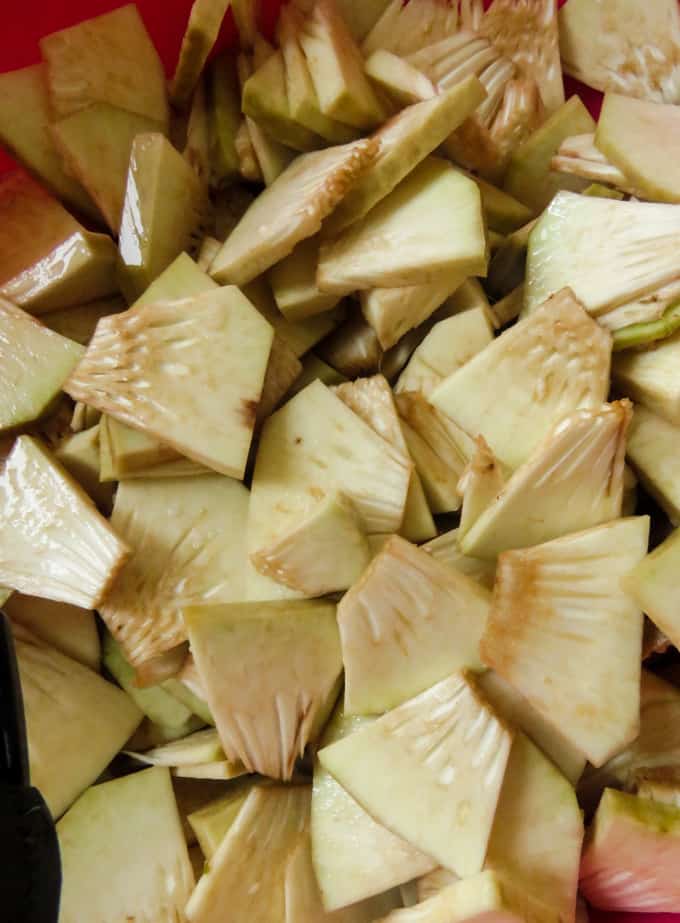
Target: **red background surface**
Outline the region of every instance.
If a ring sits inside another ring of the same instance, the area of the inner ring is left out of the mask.
[[[89,17],[109,11],[122,5],[126,0],[17,0],[6,0],[8,7],[3,12],[0,34],[0,73],[35,63],[40,60],[38,41],[41,37]],[[182,37],[193,0],[137,0],[137,4],[164,63],[167,73],[171,75],[175,66]],[[591,913],[592,923],[680,923],[680,914],[619,914]],[[567,78],[566,82],[567,96],[578,91],[595,116],[599,111],[601,95]],[[265,0],[262,27],[265,33],[271,32],[281,0]],[[220,38],[219,47],[227,47],[236,42],[237,35],[230,12],[225,21]],[[12,163],[0,150],[0,172],[11,167]]]

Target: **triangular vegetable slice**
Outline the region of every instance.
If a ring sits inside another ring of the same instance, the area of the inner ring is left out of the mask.
[[[100,669],[100,641],[93,612],[82,608],[26,595],[15,593],[4,604],[6,613],[12,621],[20,623],[35,635],[73,659],[96,671]]]
[[[330,912],[366,899],[427,872],[435,866],[436,862],[393,833],[368,814],[317,760],[315,767],[311,811],[311,826],[313,863],[324,906]],[[339,705],[324,734],[322,745],[327,746],[369,725],[374,720],[368,717],[346,716]]]
[[[479,192],[474,182],[458,172],[446,161],[431,156],[421,163],[361,221],[351,226],[336,240],[326,243],[321,249],[316,283],[322,291],[345,293],[358,289],[413,285],[432,282],[443,274],[483,275],[486,271],[486,245]]]
[[[561,192],[553,200],[532,231],[529,241],[527,264],[526,307],[530,312],[560,289],[568,285],[587,310],[594,315],[603,314],[680,277],[680,260],[677,255],[676,241],[680,228],[680,208],[675,205],[613,200]],[[592,240],[599,240],[598,254],[595,259]]]
[[[13,629],[26,718],[32,784],[40,789],[54,817],[58,817],[86,787],[95,781],[140,723],[142,714],[126,694],[91,670],[31,635],[23,626],[15,623]]]
[[[333,604],[325,602],[283,601],[186,608],[184,614],[195,660],[206,689],[206,696],[228,759],[241,761],[248,770],[286,780],[291,778],[295,763],[316,731],[319,715],[327,711],[329,699],[335,694],[342,667],[340,645]]]
[[[603,405],[599,410],[581,410],[564,419],[510,478],[494,503],[490,505],[461,540],[461,551],[475,557],[491,558],[508,549],[526,547],[620,517],[623,493],[625,441],[631,414],[630,404],[626,401]]]
[[[229,907],[229,919],[235,923],[253,923],[266,920],[270,923],[286,923],[285,908],[285,879],[287,862],[304,831],[309,809],[310,788],[299,786],[263,786],[253,788],[199,881],[186,907],[186,917],[189,923],[222,923],[225,905]]]
[[[635,409],[629,433],[627,450],[629,459],[645,488],[654,498],[669,517],[674,525],[680,525],[680,426],[675,425],[638,403]]]
[[[70,207],[96,221],[101,220],[97,208],[79,183],[66,173],[49,131],[50,114],[45,64],[39,64],[5,73],[0,76],[0,144],[50,191]]]
[[[569,0],[569,4],[559,14],[560,48],[565,72],[598,90],[619,92],[624,95],[672,103],[680,102],[678,55],[680,48],[680,18],[675,0],[660,0],[648,6],[642,6],[635,0],[611,0],[605,5],[584,0]]]
[[[45,327],[31,316],[0,297],[0,389],[3,399],[0,409],[0,431],[17,427],[37,419],[48,409],[60,392],[62,385],[82,355],[82,347]]]
[[[216,475],[192,478],[146,479],[122,482],[118,488],[112,519],[114,526],[133,549],[134,554],[99,611],[129,659],[135,666],[186,641],[186,632],[181,615],[181,607],[208,601],[225,602],[244,598],[245,530],[249,493],[239,482]]]
[[[642,614],[636,603],[623,592],[620,580],[642,560],[647,550],[649,523],[647,516],[617,521],[527,549],[506,552],[499,559],[493,605],[481,645],[482,659],[515,687],[597,767],[636,737],[639,730],[639,691]],[[590,665],[586,676],[580,666],[587,661]]]
[[[378,714],[391,709],[449,675],[452,669],[480,669],[479,641],[483,633],[490,605],[489,593],[471,579],[447,567],[399,537],[393,535],[361,578],[343,598],[337,610],[345,670],[345,709],[347,713]]]
[[[115,274],[116,248],[109,236],[88,231],[36,183],[25,174],[16,172],[5,175],[0,182],[0,293],[18,305],[37,315],[109,295],[117,289]]]
[[[607,789],[600,803],[585,849],[581,866],[580,888],[591,905],[597,908],[620,912],[671,913],[676,911],[680,900],[680,888],[677,875],[677,865],[680,855],[680,809],[641,798]]]
[[[376,157],[378,148],[377,141],[366,139],[347,145],[316,152],[298,158],[256,199],[227,239],[211,268],[211,274],[219,283],[232,282],[241,285],[249,281],[292,252],[297,243],[317,233],[322,222]]]
[[[642,609],[667,636],[673,644],[680,644],[680,615],[678,611],[676,591],[678,569],[680,565],[680,531],[676,531],[644,559],[624,580],[624,585],[627,591],[638,603]]]
[[[224,760],[224,753],[216,730],[211,728],[207,730],[200,730],[181,739],[164,744],[141,753],[125,751],[141,762],[171,768],[198,765],[209,762]]]
[[[138,135],[133,142],[120,228],[119,245],[122,263],[120,276],[122,289],[131,303],[182,253],[192,249],[207,211],[207,203],[201,182],[188,162],[161,133]]]
[[[569,290],[563,290],[549,300],[530,317],[510,328],[439,385],[431,395],[431,402],[471,435],[482,434],[499,460],[513,469],[524,462],[553,426],[568,414],[581,408],[596,408],[605,400],[609,389],[611,338],[586,312]],[[504,394],[503,402],[498,401],[498,394]]]
[[[311,840],[309,831],[306,831],[287,862],[285,884],[286,923],[370,923],[401,904],[397,890],[371,898],[336,912],[325,912],[312,861]]]
[[[116,235],[119,231],[126,186],[127,173],[132,145],[135,137],[140,133],[163,131],[164,126],[158,121],[103,102],[97,102],[53,123],[51,129],[54,141],[63,158],[65,167],[85,188],[95,202],[110,228]]]
[[[24,593],[73,604],[88,609],[97,608],[107,594],[129,554],[129,549],[98,512],[89,498],[52,458],[38,441],[28,436],[21,436],[16,441],[0,478],[0,582]]]
[[[585,188],[587,181],[551,170],[551,160],[565,139],[574,135],[589,133],[595,131],[595,123],[580,98],[576,94],[560,107],[513,152],[504,179],[504,187],[506,191],[533,209],[536,215],[549,204],[558,190],[565,189],[579,190]]]
[[[320,381],[316,381],[303,390],[266,421],[262,430],[253,478],[248,533],[248,548],[253,555],[300,522],[301,517],[309,514],[325,495],[334,490],[341,491],[353,503],[368,534],[396,531],[402,522],[412,467],[410,460],[379,436]]]
[[[458,4],[450,4],[441,0],[424,0],[415,7],[410,8],[399,0],[391,1],[364,40],[362,50],[365,56],[378,49],[385,49],[399,55],[407,55],[429,44],[434,36],[442,37],[455,33],[459,25],[459,15]]]
[[[66,923],[73,923],[80,919],[96,919],[106,923],[129,919],[141,921],[183,920],[185,906],[195,883],[168,769],[153,768],[92,787],[73,806],[57,826],[62,863],[63,882],[59,917]]]
[[[189,21],[182,42],[179,58],[171,84],[170,93],[173,103],[180,108],[187,103],[198,81],[209,54],[217,39],[222,21],[232,0],[195,0],[190,11]]]
[[[205,858],[210,861],[239,813],[250,790],[251,780],[245,779],[230,785],[227,790],[222,796],[199,807],[187,814],[187,821],[194,833],[198,841]]]
[[[85,355],[66,384],[67,393],[170,445],[188,457],[233,477],[243,478],[274,331],[237,287],[227,286],[189,299],[143,305],[101,321]]]
[[[495,0],[479,24],[478,32],[490,39],[498,50],[512,59],[522,73],[535,79],[538,84],[547,113],[557,110],[564,102],[558,31],[557,0],[524,0],[520,3],[506,0]]]
[[[627,352],[617,356],[613,364],[613,377],[619,387],[623,388],[633,399],[642,403],[648,410],[658,414],[675,425],[680,424],[680,380],[676,374],[678,359],[680,355],[680,332],[648,349]]]
[[[528,895],[523,887],[491,870],[487,870],[450,884],[422,902],[412,907],[391,912],[379,923],[448,923],[452,921],[464,923],[480,920],[498,921],[504,923],[558,923],[559,917],[553,908],[545,905]]]
[[[371,53],[366,59],[364,67],[368,76],[396,102],[404,105],[408,105],[428,99],[436,94],[436,90],[432,82],[420,71],[403,58],[383,49],[379,49]]]
[[[251,560],[261,573],[309,597],[322,596],[332,592],[344,591],[356,581],[370,561],[370,550],[361,521],[352,503],[340,491],[331,491],[313,507],[308,516],[302,518],[289,530],[284,532],[269,546],[260,548],[251,555]]]
[[[462,509],[458,531],[460,541],[484,512],[494,503],[502,491],[505,484],[505,479],[502,467],[490,449],[482,436],[478,436],[476,451],[466,468],[458,484],[458,491],[462,498]]]
[[[364,72],[362,55],[340,13],[334,0],[318,0],[304,17],[299,39],[305,54],[321,109],[325,115],[360,129],[371,129],[384,119],[384,110]]]
[[[338,144],[347,143],[355,138],[359,131],[328,116],[321,111],[320,104],[305,55],[300,42],[300,36],[304,26],[304,18],[293,3],[282,7],[279,17],[278,32],[285,70],[287,96],[292,118],[328,142]]]
[[[332,309],[340,301],[340,296],[321,292],[316,283],[316,274],[321,241],[317,235],[303,241],[295,247],[292,253],[274,266],[269,273],[269,278],[277,305],[282,314],[292,322],[316,315]]]
[[[361,219],[427,156],[432,153],[465,118],[474,110],[484,97],[483,87],[474,76],[470,76],[452,89],[425,101],[407,107],[385,124],[376,135],[380,142],[380,153],[370,170],[353,187],[324,225],[323,235],[334,236],[351,224]]]
[[[510,749],[512,736],[478,694],[470,678],[462,674],[454,674],[360,730],[320,751],[320,763],[379,821],[458,874],[471,875],[482,868],[488,841]]]
[[[554,766],[524,734],[518,732],[514,738],[490,839],[485,866],[523,888],[527,894],[556,911],[562,921],[574,920],[580,858],[583,835],[583,820],[573,787]]]
[[[105,103],[167,125],[169,115],[163,67],[155,47],[148,34],[136,5],[131,3],[113,11],[81,22],[76,25],[48,35],[40,41],[40,47],[46,66],[51,108],[55,121],[67,117],[94,104]]]

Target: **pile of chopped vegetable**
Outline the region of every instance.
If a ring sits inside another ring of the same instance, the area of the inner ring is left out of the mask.
[[[552,0],[446,0],[290,0],[265,38],[256,0],[195,0],[171,82],[133,4],[43,38],[41,64],[0,76],[0,142],[22,167],[0,178],[0,580],[0,600],[13,625],[27,719],[32,776],[57,821],[63,868],[61,923],[371,923],[573,923],[595,908],[622,911],[680,911],[680,424],[680,14],[676,0],[569,0],[560,11]],[[565,100],[562,71],[605,93],[597,123],[577,95]],[[236,18],[241,48],[216,54],[214,48],[225,15]]]

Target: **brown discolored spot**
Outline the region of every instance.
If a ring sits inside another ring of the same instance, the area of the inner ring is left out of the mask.
[[[256,420],[258,405],[258,401],[243,399],[239,408],[238,409],[238,414],[244,426],[250,429],[254,427]]]

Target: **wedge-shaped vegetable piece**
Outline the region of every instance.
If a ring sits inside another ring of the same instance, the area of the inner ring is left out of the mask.
[[[245,531],[249,495],[242,485],[228,478],[212,475],[192,478],[127,481],[119,485],[112,520],[114,526],[133,548],[133,555],[101,609],[102,616],[132,663],[136,665],[185,641],[186,633],[180,610],[185,606],[209,601],[226,602],[244,598]]]
[[[196,0],[192,6],[186,31],[183,37],[179,58],[171,84],[170,93],[173,103],[180,108],[187,104],[192,93],[198,82],[208,56],[217,39],[223,19],[230,4],[230,0]]]
[[[188,814],[187,820],[197,839],[205,858],[210,861],[216,852],[225,836],[238,815],[250,791],[250,780],[242,780],[229,786],[226,792],[219,798],[212,800]]]
[[[178,741],[170,742],[159,747],[153,748],[143,753],[126,751],[141,762],[169,768],[198,765],[225,759],[216,729],[200,730]]]
[[[538,312],[508,330],[440,384],[431,395],[432,403],[471,435],[482,434],[500,461],[514,469],[524,462],[552,427],[573,410],[598,407],[606,398],[609,387],[611,337],[584,310],[569,290],[563,290],[544,304]],[[497,401],[500,394],[504,396],[503,402]]]
[[[395,389],[397,393],[408,391],[418,391],[427,398],[442,381],[459,369],[491,343],[494,336],[487,315],[483,308],[475,308],[438,322],[412,354],[408,364],[400,376]]]
[[[94,104],[105,103],[167,125],[169,115],[163,67],[136,6],[130,4],[45,37],[39,43],[46,66],[51,109],[55,119],[65,118]]]
[[[369,129],[382,122],[385,112],[364,71],[362,56],[337,7],[334,0],[318,0],[305,16],[299,37],[308,65],[321,110],[325,115],[360,129]]]
[[[377,203],[387,195],[426,157],[433,152],[464,119],[474,111],[484,97],[485,91],[475,76],[470,76],[447,92],[405,108],[377,132],[376,136],[380,142],[380,152],[371,170],[356,183],[324,225],[323,235],[333,236],[364,217]]]
[[[461,541],[482,514],[495,502],[505,486],[505,476],[501,465],[492,452],[482,436],[478,436],[476,442],[476,450],[462,475],[457,488],[462,498],[462,511],[458,530]]]
[[[443,274],[482,275],[486,273],[486,246],[479,192],[474,182],[456,171],[449,163],[431,156],[422,162],[360,222],[350,227],[337,239],[321,247],[317,283],[322,291],[345,293],[361,288],[404,286],[433,282]]]
[[[532,231],[529,242],[527,265],[526,308],[532,311],[548,297],[565,286],[570,286],[576,296],[590,313],[598,316],[680,278],[680,265],[675,244],[680,227],[680,209],[677,205],[617,201],[562,192],[557,195]],[[592,239],[600,242],[597,259],[593,256]]]
[[[242,98],[242,106],[244,114],[253,119],[274,138],[281,143],[299,151],[313,151],[325,145],[324,141],[304,124],[293,117],[286,90],[286,72],[283,54],[279,49],[261,64],[244,84]]]
[[[253,923],[266,920],[272,923],[285,923],[285,878],[287,861],[303,832],[308,817],[310,792],[308,787],[263,786],[253,788],[212,858],[206,871],[199,881],[187,905],[186,916],[189,923],[218,923],[223,919],[225,906],[229,906],[229,919],[235,923]]]
[[[490,562],[480,558],[473,558],[465,556],[460,550],[458,542],[459,531],[455,529],[442,534],[421,546],[423,550],[440,562],[475,580],[483,586],[489,589],[493,587],[495,572],[495,562]]]
[[[376,819],[458,874],[472,875],[482,867],[511,744],[512,736],[478,694],[470,678],[463,674],[454,674],[360,730],[320,751],[320,762]]]
[[[0,261],[0,293],[32,313],[39,314],[108,295],[116,290],[115,268],[116,254],[115,246],[108,236],[87,231],[53,198],[24,173],[5,174],[0,184],[0,247],[2,254]]]
[[[78,801],[58,824],[57,829],[62,860],[63,881],[60,916],[64,923],[75,923],[81,919],[116,920],[184,920],[184,908],[194,885],[194,878],[168,769],[153,768],[92,787]]]
[[[680,525],[680,470],[678,466],[680,447],[680,428],[642,406],[637,404],[634,413],[629,435],[628,448],[629,459],[646,490],[652,495],[669,517],[674,525]]]
[[[396,102],[404,105],[408,105],[429,99],[435,95],[436,89],[428,77],[401,57],[383,49],[379,49],[370,54],[364,65],[365,71],[370,78]]]
[[[430,403],[419,392],[402,392],[396,396],[396,404],[402,423],[403,432],[418,473],[422,480],[425,493],[433,513],[453,512],[460,508],[461,499],[457,489],[458,481],[474,451],[474,443],[467,433]]]
[[[548,113],[558,109],[564,102],[558,31],[557,3],[553,0],[525,0],[519,4],[505,0],[495,0],[479,24],[479,33],[490,39],[498,50],[512,59],[522,73],[535,79],[539,86],[544,105]]]
[[[286,923],[329,923],[336,920],[342,923],[370,923],[395,908],[401,906],[400,894],[396,889],[364,901],[335,913],[327,913],[324,908],[313,866],[310,833],[306,831],[290,857],[286,868],[285,889]]]
[[[459,11],[457,5],[445,3],[440,0],[425,0],[412,9],[397,0],[391,1],[366,37],[362,45],[362,51],[366,57],[377,49],[385,49],[397,55],[407,55],[431,43],[434,37],[443,37],[455,33],[459,26]]]
[[[82,347],[52,331],[10,302],[0,298],[0,392],[2,396],[0,407],[0,431],[14,428],[33,421],[43,415],[60,393],[62,385],[82,355]]]
[[[172,773],[175,778],[221,781],[229,781],[244,775],[245,771],[241,764],[224,759],[207,763],[187,764],[173,768]]]
[[[207,705],[205,691],[196,667],[193,656],[189,653],[185,659],[181,669],[175,678],[169,679],[166,688],[171,690],[173,695],[185,704],[198,716],[202,718],[205,722],[214,726],[214,720]]]
[[[86,353],[66,384],[67,393],[166,443],[188,457],[238,479],[243,476],[274,332],[237,288],[230,285],[192,298],[139,306],[101,321]]]
[[[100,216],[95,206],[81,185],[66,173],[49,131],[50,112],[44,63],[0,75],[0,144],[48,189],[70,207],[96,221]]]
[[[677,58],[680,47],[680,21],[676,4],[671,0],[660,0],[651,6],[643,7],[633,0],[614,0],[605,6],[584,0],[570,0],[568,7],[559,16],[560,46],[565,72],[591,86],[603,91],[614,91],[630,96],[672,103],[680,102],[680,75]]]
[[[321,292],[315,282],[321,242],[317,235],[302,241],[292,253],[272,268],[269,277],[278,308],[289,321],[293,322],[331,310],[340,301],[340,296]]]
[[[141,721],[141,713],[125,693],[86,667],[36,638],[15,622],[14,635],[26,718],[32,784],[40,789],[54,817],[58,817],[103,771]]]
[[[137,307],[163,301],[169,301],[197,296],[216,289],[217,285],[205,272],[201,271],[192,258],[185,253],[178,256],[149,286],[145,292],[136,301],[133,307]]]
[[[551,722],[546,720],[540,712],[512,686],[493,670],[488,670],[478,677],[478,684],[484,695],[498,714],[510,724],[520,729],[552,762],[573,787],[582,775],[586,762],[585,758],[563,735]],[[515,738],[515,744],[519,740],[524,738],[519,735]]]
[[[461,541],[461,549],[467,555],[491,558],[508,549],[526,547],[615,519],[620,515],[623,495],[625,442],[631,414],[629,402],[624,401],[603,405],[601,409],[579,411],[564,419],[511,477],[494,503],[488,507]]]
[[[320,596],[333,592],[346,590],[357,580],[370,561],[370,553],[367,539],[358,515],[352,503],[339,491],[331,491],[313,507],[308,516],[280,536],[269,546],[260,548],[250,556],[258,571],[310,597]]]
[[[166,740],[174,740],[182,737],[196,729],[191,710],[176,698],[161,684],[141,687],[138,683],[134,668],[127,660],[121,648],[111,635],[107,633],[104,638],[102,656],[103,665],[140,709],[154,724],[163,729]]]
[[[340,144],[349,142],[357,136],[358,130],[329,117],[322,112],[310,70],[300,40],[300,35],[304,28],[304,19],[300,11],[292,3],[282,7],[279,17],[278,32],[285,69],[287,99],[291,118],[326,141],[332,143]]]
[[[403,287],[375,288],[360,292],[362,314],[373,329],[383,349],[390,349],[409,331],[427,321],[446,299],[454,293],[464,281],[464,273],[454,272],[441,274],[431,282]]]
[[[605,786],[623,787],[631,791],[635,786],[638,772],[643,769],[649,770],[662,767],[673,768],[680,766],[680,737],[677,717],[680,712],[680,693],[674,685],[643,669],[641,674],[640,695],[640,732],[638,737],[627,747],[598,769],[587,768],[579,784],[579,798],[587,810],[594,810]]]
[[[595,131],[595,123],[578,96],[574,96],[551,115],[549,119],[512,153],[504,182],[505,190],[538,213],[546,207],[557,192],[562,189],[580,190],[588,185],[587,181],[551,170],[551,161],[563,141],[568,137]]]
[[[122,263],[120,280],[128,299],[131,303],[184,251],[191,250],[205,215],[207,205],[202,184],[190,165],[162,134],[139,134],[133,141],[121,222],[119,244]]]
[[[382,893],[392,887],[430,871],[436,862],[393,833],[369,815],[317,760],[315,767],[311,811],[311,825],[313,864],[324,907],[331,912]],[[321,741],[326,746],[372,724],[373,718],[344,715],[339,705]]]
[[[231,182],[235,178],[238,171],[238,156],[236,150],[236,134],[241,121],[239,86],[233,56],[224,54],[213,60],[208,72],[207,87],[207,98],[209,110],[209,131],[211,150],[212,179],[213,185],[220,187]]]
[[[320,499],[332,491],[340,491],[353,503],[368,534],[395,531],[401,525],[412,468],[411,461],[373,431],[320,382],[316,381],[289,401],[284,407],[266,421],[262,431],[253,479],[248,530],[248,546],[252,556],[295,526],[316,507]]]
[[[659,343],[646,350],[627,352],[616,357],[613,366],[613,377],[619,387],[623,388],[635,400],[644,404],[647,409],[660,415],[673,424],[680,424],[680,376],[677,371],[678,356],[680,356],[680,333],[675,335]]]
[[[111,417],[103,415],[99,425],[101,453],[100,474],[102,480],[121,480],[131,473],[177,459],[178,453],[139,430],[134,430]]]
[[[624,585],[628,593],[637,601],[641,608],[667,636],[674,645],[680,643],[680,613],[677,602],[676,589],[680,563],[680,531],[676,531],[645,558],[624,580]]]
[[[362,378],[339,386],[334,390],[338,397],[380,436],[381,436],[408,460],[410,455],[402,430],[393,395],[388,382],[381,374],[368,378]],[[424,541],[436,535],[436,527],[430,511],[418,473],[414,470],[411,477],[400,534],[412,542]]]
[[[514,686],[597,767],[636,738],[639,730],[639,689],[642,616],[637,604],[624,593],[620,580],[645,558],[650,520],[644,516],[611,523],[527,549],[507,552],[500,557],[493,605],[481,647],[483,660]],[[582,680],[580,666],[595,649],[599,654]],[[565,670],[565,663],[574,665],[571,671]]]
[[[397,536],[393,536],[341,602],[338,610],[345,674],[345,709],[348,713],[373,714],[385,712],[426,689],[455,670],[480,668],[479,641],[483,633],[490,604],[489,593],[471,579],[438,562],[422,551]]]
[[[580,885],[583,894],[594,907],[613,911],[654,913],[675,912],[680,896],[677,874],[677,864],[680,851],[680,808],[607,789],[600,804],[582,859]]]
[[[15,592],[5,604],[5,611],[12,621],[21,624],[43,641],[56,648],[69,657],[98,672],[100,664],[100,643],[93,612],[78,607],[30,596]]]
[[[125,193],[128,167],[134,138],[140,133],[164,131],[164,125],[157,120],[117,107],[105,102],[97,102],[53,123],[51,127],[53,139],[63,158],[65,167],[86,189],[115,235],[119,231]]]
[[[345,195],[351,186],[374,161],[378,146],[378,142],[369,139],[342,146],[315,152],[299,158],[258,197],[228,238],[212,266],[211,274],[219,283],[232,282],[241,285],[250,281],[262,272],[291,253],[299,242],[314,235],[319,230],[322,221]]]
[[[297,759],[315,733],[320,713],[327,712],[328,700],[333,696],[342,667],[340,644],[333,605],[325,602],[292,602],[286,601],[186,608],[184,614],[196,663],[206,688],[207,699],[228,759],[241,761],[248,771],[256,771],[274,778],[290,780]]]
[[[412,907],[391,912],[379,923],[442,923],[450,921],[497,920],[506,923],[557,923],[559,918],[555,910],[528,895],[523,887],[491,870],[487,870],[447,885],[422,902]]]
[[[583,832],[583,820],[573,787],[555,767],[523,733],[517,733],[514,738],[489,842],[485,866],[524,890],[526,894],[554,910],[560,920],[574,920]]]
[[[22,436],[17,439],[0,476],[0,518],[2,538],[0,542],[0,579],[3,584],[25,593],[90,609],[98,608],[129,555],[129,550],[79,487],[51,457],[38,441],[28,436]]]
[[[258,167],[265,185],[270,185],[290,164],[297,154],[294,150],[272,138],[255,122],[250,119],[246,119],[251,144],[255,154]]]

